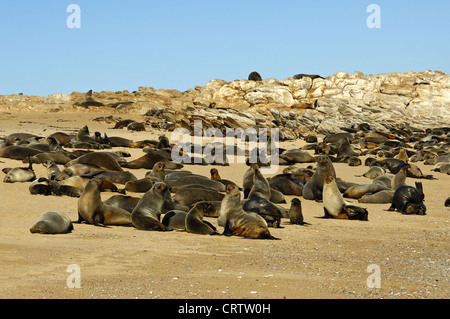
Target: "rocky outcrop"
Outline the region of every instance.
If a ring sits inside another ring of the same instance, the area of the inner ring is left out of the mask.
[[[83,100],[85,93],[55,94],[44,97],[17,95],[0,96],[0,112],[34,111],[55,112],[63,111],[78,112],[90,112],[93,108],[97,112],[147,114],[147,119],[151,125],[169,129],[180,127],[192,129],[195,118],[203,120],[206,127],[276,127],[281,128],[282,139],[294,139],[310,131],[324,134],[341,132],[365,123],[378,130],[384,130],[389,126],[407,123],[422,128],[446,125],[450,122],[450,75],[435,71],[367,75],[358,72],[351,73],[339,72],[325,78],[304,76],[299,78],[250,80],[237,80],[229,82],[217,79],[211,81],[204,86],[197,86],[184,92],[143,87],[134,92],[95,92],[91,95],[96,101],[100,101],[106,106],[91,108],[85,108],[73,104]]]

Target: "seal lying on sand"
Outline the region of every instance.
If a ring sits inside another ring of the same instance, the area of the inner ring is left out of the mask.
[[[404,214],[409,214],[426,215],[426,206],[423,204],[424,198],[422,183],[416,181],[416,187],[408,186],[407,185],[401,186],[395,191],[393,200],[391,206],[387,211],[392,211],[396,210]]]
[[[49,234],[60,234],[69,233],[73,230],[73,226],[72,222],[68,216],[62,213],[58,212],[49,211],[40,216],[33,226],[29,229],[31,233]]]

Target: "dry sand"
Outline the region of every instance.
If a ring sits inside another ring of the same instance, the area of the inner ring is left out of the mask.
[[[205,298],[209,299],[242,298],[272,299],[287,298],[444,298],[450,297],[449,282],[449,208],[444,207],[444,201],[449,195],[450,176],[430,171],[431,167],[418,164],[424,174],[433,174],[438,180],[423,180],[427,209],[427,216],[409,216],[387,211],[389,204],[365,204],[369,212],[369,221],[332,220],[316,218],[323,215],[322,203],[302,199],[305,220],[313,225],[307,226],[290,225],[285,218],[280,229],[270,228],[272,234],[282,240],[252,240],[236,237],[194,235],[183,232],[161,232],[139,231],[131,227],[117,227],[103,228],[85,224],[75,224],[73,233],[61,235],[46,235],[30,234],[29,229],[40,215],[51,210],[67,213],[73,220],[77,220],[77,198],[33,196],[28,191],[29,183],[8,184],[0,182],[0,298],[159,298],[164,299]],[[111,130],[112,125],[91,120],[109,114],[79,113],[29,113],[21,114],[1,113],[0,118],[0,136],[20,131],[45,136],[57,131],[74,132],[86,123],[92,131],[106,132],[110,136],[119,135],[137,140],[156,137],[160,132],[151,128],[148,132],[129,132],[125,130]],[[366,166],[350,167],[346,164],[335,164],[337,175],[347,181],[368,183],[367,178],[354,176],[368,170]],[[222,177],[241,184],[243,172],[249,168],[241,163],[226,167],[218,167]],[[72,264],[80,265],[81,273],[81,288],[68,288],[67,279],[70,274],[65,270]],[[367,287],[368,266],[375,264],[380,268],[381,288]],[[0,168],[22,166],[22,162],[1,158]],[[185,166],[186,169],[209,176],[209,166]],[[37,176],[46,176],[43,165],[34,164]],[[133,159],[143,154],[141,149],[130,149]],[[299,141],[280,143],[284,147],[301,145]],[[144,176],[146,170],[130,170],[139,178]],[[122,115],[123,118],[142,118],[138,115]],[[102,193],[103,198],[107,200],[113,193]],[[414,185],[415,179],[407,178],[407,184]],[[212,223],[217,225],[217,220],[209,218]],[[357,200],[348,200],[358,205]],[[287,195],[288,204],[292,197]]]

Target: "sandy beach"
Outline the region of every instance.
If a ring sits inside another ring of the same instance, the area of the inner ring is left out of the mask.
[[[62,299],[95,298],[142,299],[209,299],[246,298],[257,299],[350,298],[401,299],[406,298],[445,299],[450,297],[449,282],[449,208],[443,205],[449,195],[450,175],[430,171],[433,167],[419,162],[419,166],[424,174],[432,174],[436,180],[422,180],[427,208],[427,216],[403,215],[397,212],[387,211],[389,204],[360,204],[354,199],[347,200],[369,210],[369,221],[322,219],[324,209],[321,203],[300,198],[307,226],[292,225],[285,217],[280,228],[270,228],[271,234],[281,240],[253,240],[237,237],[196,235],[178,231],[164,232],[140,231],[132,227],[112,227],[104,228],[86,224],[74,224],[74,232],[62,235],[45,235],[31,234],[29,229],[40,215],[48,211],[60,211],[68,214],[73,221],[77,219],[77,198],[31,195],[28,189],[29,183],[0,184],[0,298],[39,299],[43,298]],[[137,140],[155,138],[163,132],[150,128],[145,132],[134,132],[112,129],[113,124],[92,120],[109,113],[5,113],[0,114],[0,137],[16,132],[26,132],[45,137],[56,131],[74,133],[84,124],[91,130]],[[366,166],[351,167],[344,163],[334,163],[337,176],[348,182],[369,183],[367,177],[356,177],[368,170]],[[248,168],[244,163],[218,167],[221,176],[242,186],[242,175]],[[81,272],[81,288],[68,288],[68,265],[78,265]],[[368,287],[371,265],[379,268],[381,281],[379,289]],[[185,165],[184,169],[208,176],[210,166]],[[0,158],[0,168],[27,166],[19,161]],[[300,140],[280,143],[283,148],[300,147],[305,141]],[[37,177],[46,176],[46,171],[42,164],[33,164]],[[131,153],[131,160],[143,156],[142,149],[125,149]],[[143,177],[148,170],[129,170],[138,178]],[[119,114],[123,118],[143,119],[140,115]],[[115,193],[104,192],[101,197],[106,200]],[[413,186],[416,179],[407,178],[407,184]],[[217,226],[217,219],[207,218],[213,224]],[[286,196],[287,204],[294,197]],[[304,168],[308,164],[296,164]],[[139,194],[127,193],[134,196],[143,196]]]

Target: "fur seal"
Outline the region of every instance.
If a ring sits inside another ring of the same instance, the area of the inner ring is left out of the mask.
[[[248,75],[248,80],[251,81],[262,81],[261,75],[258,72],[254,71],[252,72]]]
[[[3,182],[6,183],[24,182],[28,182],[32,181],[36,179],[36,176],[31,163],[30,163],[28,167],[5,168],[1,170],[6,174],[4,177]]]
[[[293,165],[283,169],[283,174],[291,174],[298,178],[306,180],[305,181],[305,183],[313,176],[314,172],[314,170],[309,167],[305,168],[303,168],[297,167]]]
[[[245,212],[242,206],[240,197],[240,192],[237,186],[231,183],[226,185],[226,195],[222,201],[218,221],[218,225],[224,227],[223,234],[229,236],[233,235],[247,237],[245,238],[264,239],[278,239],[271,235],[267,223],[264,218],[257,214],[252,212]]]
[[[70,233],[74,228],[71,219],[66,215],[60,212],[49,211],[40,216],[35,223],[30,229],[30,233],[51,234],[59,234]]]
[[[87,108],[90,106],[104,106],[104,104],[100,102],[96,101],[92,98],[92,90],[90,90],[86,93],[85,94],[85,100],[81,102],[77,102],[73,104],[75,105],[80,106]]]
[[[150,177],[145,177],[141,179],[138,179],[133,181],[129,181],[125,183],[125,190],[131,192],[140,193],[144,193],[151,189],[155,182],[153,178],[149,176]]]
[[[70,177],[69,175],[61,171],[60,170],[56,163],[52,160],[47,160],[42,163],[45,168],[47,169],[47,173],[48,179],[58,181],[66,179]]]
[[[264,198],[268,200],[271,200],[271,188],[268,181],[262,174],[258,165],[251,165],[251,169],[253,170],[253,184],[248,196],[249,199],[257,197]]]
[[[31,195],[42,195],[47,196],[52,195],[52,193],[48,182],[49,182],[47,178],[43,177],[40,178],[33,181],[32,181],[29,187],[29,191]]]
[[[187,174],[185,175],[180,177],[174,180],[168,180],[166,179],[165,181],[169,187],[189,185],[190,184],[198,184],[209,187],[213,188],[220,192],[224,192],[225,190],[225,185],[220,182],[213,180],[201,175],[191,174]]]
[[[157,178],[162,181],[166,180],[165,179],[166,174],[165,171],[165,163],[164,161],[160,161],[155,164],[150,172],[148,172],[144,175],[147,177],[148,176],[152,177]]]
[[[104,200],[104,204],[105,204],[116,207],[121,208],[131,213],[133,211],[140,199],[139,197],[135,197],[124,195],[113,195],[105,201]]]
[[[187,212],[179,210],[171,210],[166,213],[165,213],[163,218],[161,222],[163,225],[169,228],[177,230],[186,230],[186,220]]]
[[[292,198],[291,203],[289,211],[289,216],[290,222],[291,224],[302,225],[306,225],[310,223],[308,223],[304,221],[304,217],[302,213],[302,207],[301,202],[299,198]]]
[[[271,202],[264,198],[256,197],[248,200],[244,203],[243,207],[244,211],[248,212],[252,212],[256,213],[264,218],[267,223],[269,227],[279,228],[281,223],[281,219],[283,216],[281,211]]]
[[[378,177],[385,174],[386,172],[387,171],[383,168],[379,166],[372,166],[374,167],[370,167],[368,171],[367,171],[362,175],[354,175],[358,177],[364,176],[365,177],[373,180]]]
[[[127,211],[120,208],[114,207],[103,203],[101,197],[101,191],[104,180],[100,178],[92,178],[89,182],[78,200],[78,221],[75,223],[80,223],[84,221],[89,224],[93,224],[97,226],[102,225],[131,225],[131,214]]]
[[[392,203],[388,211],[393,211],[397,210],[403,214],[409,214],[426,215],[426,206],[423,204],[424,198],[422,183],[416,181],[416,187],[409,186],[407,185],[401,186],[395,191]]]
[[[43,152],[30,157],[30,159],[26,158],[22,160],[24,163],[28,163],[30,161],[33,163],[40,164],[44,163],[47,160],[53,160],[56,164],[60,164],[64,165],[68,162],[72,160],[72,159],[69,154],[64,153],[66,152],[56,151],[51,151],[47,152]]]
[[[192,205],[198,202],[205,201],[220,201],[224,198],[224,194],[214,189],[200,188],[196,188],[194,184],[193,187],[184,187],[178,190],[173,197],[174,202],[184,206],[190,207]]]
[[[140,230],[151,230],[166,231],[171,229],[167,227],[160,222],[160,218],[162,207],[164,203],[164,196],[166,192],[169,192],[168,187],[164,182],[158,182],[153,185],[151,189],[144,194],[136,206],[131,214],[131,219],[134,227]]]
[[[189,233],[207,235],[213,235],[218,234],[216,227],[211,224],[203,219],[205,213],[212,209],[212,204],[209,202],[199,202],[192,207],[187,214],[185,220],[185,227],[187,232]]]
[[[167,159],[163,156],[161,154],[155,153],[151,153],[153,154],[146,154],[134,160],[127,163],[125,167],[132,169],[142,169],[142,168],[151,170],[156,163],[163,161],[165,164],[165,168],[168,169],[178,169],[183,167],[183,165],[179,163],[176,163],[172,161]]]
[[[351,205],[349,205],[345,202],[343,197],[339,190],[334,177],[329,175],[324,179],[323,196],[324,218],[347,219],[357,220],[361,220],[368,221],[368,213],[366,209]]]
[[[33,156],[37,154],[42,153],[43,151],[24,146],[20,146],[10,145],[12,146],[7,146],[1,149],[0,150],[0,157],[18,160],[23,160],[29,156]]]
[[[96,165],[88,164],[73,164],[72,166],[66,167],[62,170],[62,172],[70,176],[82,175],[86,175],[91,173],[95,171],[101,171],[105,169]]]
[[[285,195],[291,195],[302,196],[303,191],[303,184],[304,186],[303,180],[299,178],[292,174],[279,174],[269,179],[269,184],[272,190],[276,190],[280,192]]]
[[[354,198],[359,198],[368,193],[374,193],[378,192],[382,190],[389,190],[390,188],[383,185],[377,184],[372,184],[374,183],[370,184],[365,184],[359,185],[361,184],[355,185],[350,187],[344,192],[343,197]]]
[[[391,182],[391,188],[394,190],[401,186],[406,185],[406,182],[407,172],[410,167],[410,164],[404,163],[400,165],[399,170],[392,179]]]
[[[292,164],[297,163],[308,163],[315,162],[314,158],[309,152],[298,149],[288,149],[279,155],[279,157],[287,161],[287,162]]]
[[[393,190],[382,190],[375,193],[367,193],[358,199],[359,204],[360,203],[372,203],[383,204],[392,203],[395,191]]]
[[[129,182],[133,182],[137,180],[137,179],[134,174],[129,171],[121,171],[101,170],[95,170],[95,171],[85,174],[80,175],[80,176],[92,178],[96,177],[98,178],[102,178],[108,180],[113,183],[122,184],[126,185],[125,184]]]
[[[450,207],[450,197],[448,197],[445,201],[444,206],[446,207]]]
[[[90,164],[98,166],[109,170],[118,171],[122,172],[123,170],[119,164],[116,158],[111,154],[107,152],[90,152],[75,159],[65,164],[65,167],[69,167],[74,164]]]
[[[330,159],[327,155],[319,155],[316,159],[317,163],[317,167],[311,179],[304,185],[303,190],[303,198],[310,200],[322,200],[322,193],[323,189],[324,181],[327,176],[331,176],[336,180],[336,175],[334,167]]]

